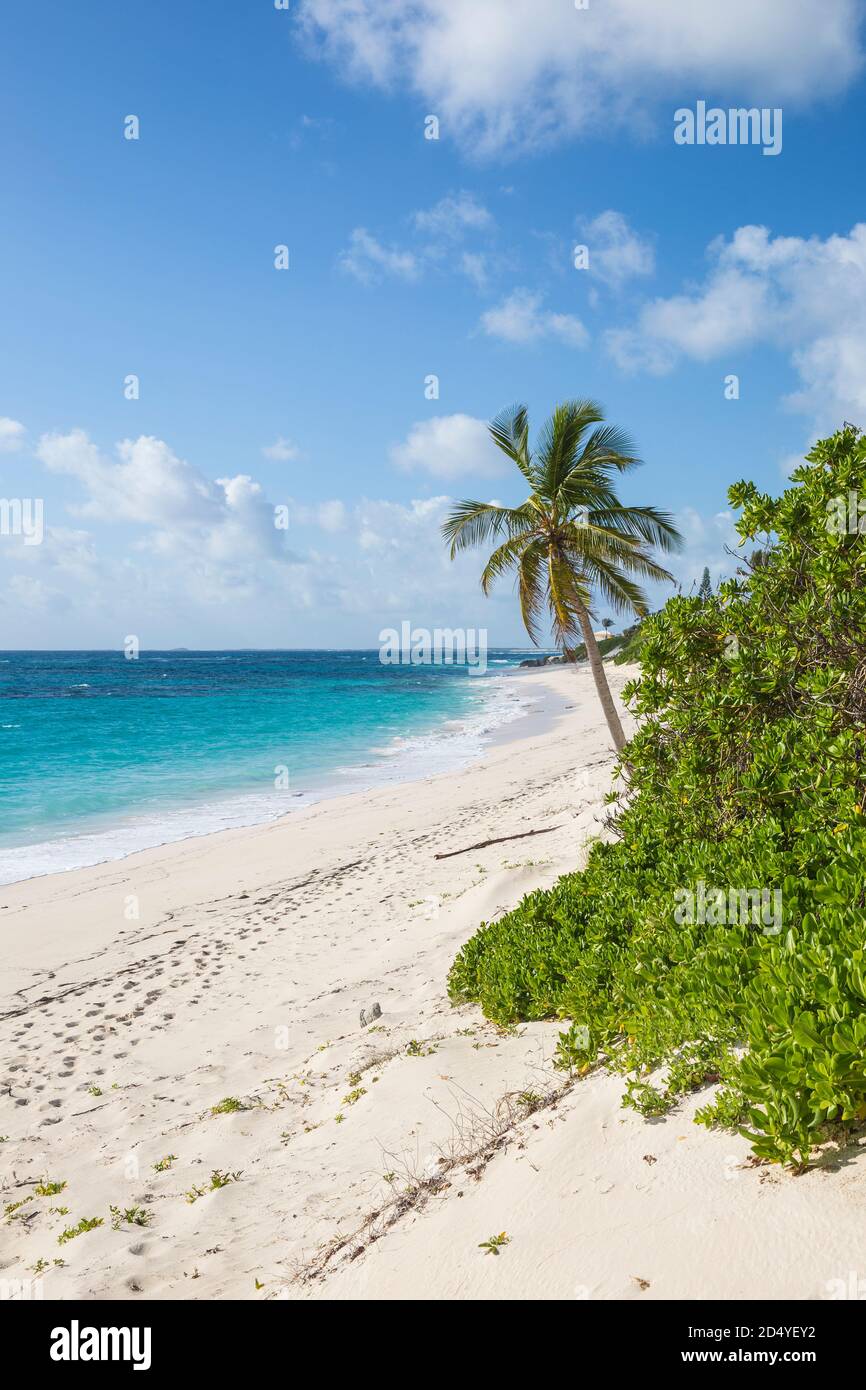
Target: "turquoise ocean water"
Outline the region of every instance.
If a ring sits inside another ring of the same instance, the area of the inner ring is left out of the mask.
[[[218,829],[262,822],[325,796],[454,769],[477,757],[491,731],[518,716],[538,698],[526,681],[505,678],[525,653],[513,651],[489,652],[487,674],[471,674],[465,665],[382,666],[377,652],[175,652],[142,652],[136,661],[110,652],[0,653],[0,883],[116,858],[132,851]]]

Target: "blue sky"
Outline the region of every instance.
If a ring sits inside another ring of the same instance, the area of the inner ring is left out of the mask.
[[[865,133],[859,0],[733,0],[696,7],[691,0],[591,0],[585,12],[564,0],[299,0],[283,12],[271,0],[27,5],[8,8],[0,66],[4,217],[0,221],[0,497],[45,499],[43,544],[0,535],[0,646],[117,647],[132,633],[146,646],[375,646],[380,627],[402,622],[488,627],[491,643],[524,642],[509,585],[487,602],[477,592],[478,557],[449,566],[437,536],[448,497],[519,498],[521,489],[485,444],[482,423],[514,400],[528,404],[535,427],[559,399],[590,395],[635,436],[647,465],[623,485],[624,498],[676,512],[688,543],[674,567],[686,587],[707,562],[717,575],[730,567],[726,485],[744,475],[773,491],[813,438],[847,418],[866,422],[866,234],[861,172]],[[677,146],[673,112],[698,103],[783,109],[783,152],[768,158],[758,146]],[[273,506],[289,507],[289,532],[273,527]],[[574,245],[589,246],[589,270],[573,268]],[[289,246],[290,270],[274,269],[274,246]],[[124,117],[139,116],[140,139],[124,140]],[[725,400],[725,376],[739,376],[740,399]],[[139,376],[140,399],[124,398],[127,375]],[[429,114],[440,120],[439,140],[423,138]],[[439,376],[439,399],[424,397],[429,374]]]

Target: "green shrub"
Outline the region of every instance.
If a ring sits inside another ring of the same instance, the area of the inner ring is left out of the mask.
[[[617,664],[639,663],[643,642],[643,622],[637,622],[625,630],[622,636],[621,643],[612,660]]]
[[[866,785],[866,537],[831,524],[841,498],[866,496],[866,441],[850,427],[816,446],[781,498],[773,500],[746,482],[730,488],[730,502],[743,511],[737,529],[752,558],[707,601],[677,596],[640,626],[642,676],[625,691],[640,724],[617,772],[619,796],[612,805],[613,841],[593,847],[584,871],[563,877],[550,891],[531,893],[511,914],[482,927],[460,952],[448,978],[453,1000],[476,1000],[495,1022],[558,1017],[573,1021],[560,1046],[563,1066],[601,1058],[631,1078],[625,1102],[656,1114],[707,1080],[724,1082],[723,1098],[700,1112],[701,1123],[738,1124],[760,1156],[802,1164],[832,1131],[866,1118]],[[698,896],[701,883],[726,895],[705,912],[684,910],[685,892]],[[648,1086],[647,1073],[665,1066],[663,1090]],[[763,916],[753,902],[731,889],[763,892]]]

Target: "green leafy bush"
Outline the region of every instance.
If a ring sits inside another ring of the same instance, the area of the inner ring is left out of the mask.
[[[761,1157],[803,1164],[831,1131],[866,1119],[866,748],[866,538],[856,528],[856,498],[866,498],[866,441],[850,426],[814,448],[781,498],[772,499],[744,481],[729,489],[730,502],[743,511],[737,530],[751,559],[707,601],[677,596],[640,626],[642,676],[625,690],[641,725],[624,753],[611,810],[612,839],[591,849],[586,868],[525,899],[514,912],[480,929],[461,951],[448,977],[453,1000],[476,1000],[496,1022],[557,1017],[573,1021],[561,1044],[561,1065],[591,1064],[601,1056],[629,1077],[626,1102],[653,1114],[708,1081],[722,1081],[722,1095],[699,1113],[700,1123],[737,1124]],[[667,1078],[659,1090],[645,1080],[659,1066]],[[701,883],[715,908],[697,911]],[[839,527],[842,498],[854,529]]]
[[[643,622],[639,621],[629,627],[623,632],[620,646],[613,656],[615,664],[626,664],[639,662],[643,643]]]

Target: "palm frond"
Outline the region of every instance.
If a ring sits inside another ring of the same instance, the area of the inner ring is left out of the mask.
[[[546,499],[552,502],[557,499],[560,487],[575,465],[585,435],[589,428],[603,419],[601,408],[594,402],[587,400],[568,401],[557,407],[543,428],[537,452],[539,485],[538,489]]]
[[[642,465],[642,460],[637,456],[635,443],[627,432],[613,425],[603,424],[591,434],[586,442],[580,462],[580,466],[594,465],[608,470],[613,468],[620,472],[625,472]]]
[[[547,574],[548,604],[551,620],[551,628],[555,641],[564,648],[573,645],[580,632],[578,613],[580,606],[586,606],[589,600],[589,593],[583,581],[583,575],[578,572],[560,552],[550,549],[547,559]]]
[[[647,598],[641,587],[618,568],[602,560],[592,560],[587,566],[587,576],[593,587],[601,593],[609,606],[618,612],[631,612],[643,617],[647,610]]]
[[[458,552],[473,548],[485,541],[498,538],[501,534],[516,534],[531,527],[531,513],[525,508],[505,508],[492,503],[465,500],[456,503],[441,527],[442,536],[450,548],[450,556],[452,560]]]
[[[591,519],[597,524],[641,540],[662,550],[670,552],[680,549],[683,544],[683,537],[676,527],[670,514],[649,506],[624,506],[618,505],[592,508]]]
[[[522,405],[514,405],[500,412],[488,426],[489,433],[499,448],[515,463],[530,486],[534,488],[535,480],[528,442],[528,420],[526,407]]]
[[[544,543],[536,538],[528,544],[522,553],[518,568],[518,593],[523,624],[533,644],[537,646],[539,641],[539,624],[544,602]]]
[[[481,575],[481,587],[486,597],[496,580],[509,571],[517,566],[524,551],[531,542],[531,534],[512,537],[496,548],[490,556]]]

